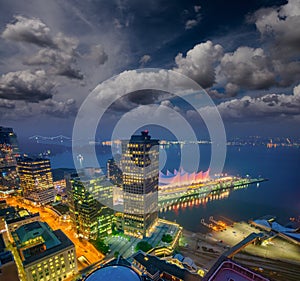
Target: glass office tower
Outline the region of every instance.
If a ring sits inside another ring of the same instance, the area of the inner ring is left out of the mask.
[[[151,138],[147,131],[142,131],[140,135],[133,135],[129,141],[122,141],[122,155],[121,164],[123,175],[124,209],[124,234],[141,238],[150,236],[152,230],[157,223],[158,217],[158,188],[159,166],[159,141]]]
[[[112,187],[111,183],[106,180],[105,176],[100,173],[96,168],[86,168],[81,170],[79,174],[72,177],[72,176],[67,177],[67,187],[68,201],[71,219],[78,235],[85,238],[94,240],[100,237],[104,237],[111,233],[111,227],[113,216],[112,204],[113,196]]]
[[[22,190],[24,198],[32,201],[42,205],[47,204],[54,201],[55,193],[52,174],[51,170],[50,159],[36,158],[22,157],[17,160],[18,173],[20,180],[20,186]]]

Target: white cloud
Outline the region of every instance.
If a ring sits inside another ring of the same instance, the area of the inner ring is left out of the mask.
[[[272,68],[272,64],[269,59],[265,54],[263,49],[259,48],[256,49],[248,47],[240,47],[232,53],[226,53],[221,60],[220,69],[220,74],[225,76],[227,83],[226,88],[226,92],[232,95],[237,92],[240,88],[245,89],[265,89],[275,84],[275,80],[276,76]]]
[[[119,19],[115,18],[113,22],[114,25],[116,29],[122,29],[124,27],[121,23]]]
[[[199,92],[200,87],[181,74],[169,70],[147,71],[141,71],[131,70],[129,71],[125,71],[111,79],[99,84],[92,92],[86,100],[86,107],[88,103],[89,106],[102,109],[110,108],[113,113],[122,114],[140,105],[159,104],[164,104],[175,109],[168,100],[172,99],[176,93],[180,92],[183,96],[185,94]],[[92,111],[89,107],[87,114]],[[111,104],[113,100],[114,102],[113,107]],[[198,106],[198,100],[196,102]]]
[[[76,38],[67,36],[60,32],[53,37],[53,42],[54,42],[56,47],[62,51],[64,51],[67,53],[73,53],[77,47],[79,43],[79,40]]]
[[[254,21],[257,28],[262,35],[265,39],[271,38],[275,40],[273,46],[275,49],[274,51],[280,56],[288,56],[292,55],[299,54],[300,48],[300,6],[299,0],[289,0],[288,3],[278,8],[267,8],[258,10],[254,15],[252,19]]]
[[[140,60],[139,62],[141,65],[145,65],[147,63],[151,60],[151,56],[146,54],[147,55],[143,55]]]
[[[0,108],[2,108],[2,110],[5,109],[11,109],[15,108],[15,103],[13,101],[5,99],[0,99]]]
[[[64,76],[70,78],[79,79],[83,79],[83,75],[76,65],[76,55],[63,51],[55,49],[44,48],[39,50],[37,54],[24,60],[24,64],[29,65],[35,65],[39,66],[43,65],[50,66],[49,72],[53,74]]]
[[[214,84],[215,80],[215,67],[216,63],[220,60],[223,53],[223,49],[221,45],[217,44],[215,45],[210,41],[206,41],[208,42],[198,44],[192,49],[188,51],[185,57],[180,53],[176,56],[175,61],[177,66],[174,70],[186,75],[200,84],[204,88],[210,87]]]
[[[54,2],[43,4],[35,0],[29,5],[13,0],[7,7],[3,22],[11,18],[19,11],[23,15],[16,16],[9,24],[4,25],[0,32],[1,50],[4,55],[1,61],[1,75],[9,77],[14,73],[18,76],[18,70],[27,73],[34,73],[38,70],[45,72],[44,88],[53,85],[47,95],[44,91],[27,93],[27,90],[36,90],[37,86],[30,86],[28,82],[20,83],[18,78],[16,84],[12,81],[8,84],[1,80],[0,99],[0,108],[16,106],[13,111],[18,116],[31,116],[32,112],[40,113],[41,104],[45,99],[53,97],[61,102],[74,98],[79,105],[95,85],[124,69],[127,64],[134,60],[129,55],[128,33],[116,31],[111,23],[111,18],[118,17],[107,7],[101,12],[89,9],[100,5],[89,5],[78,3],[74,6],[81,12],[81,16],[73,10],[74,3],[67,1],[63,3]],[[6,116],[10,116],[7,120],[15,118],[7,112]],[[25,102],[17,102],[16,99],[25,100]],[[37,106],[33,104],[28,102],[38,102]],[[105,62],[105,67],[98,67]],[[82,80],[77,83],[74,78]],[[10,101],[4,98],[9,95]],[[56,106],[63,107],[61,103]],[[38,78],[36,83],[42,79]],[[49,102],[47,101],[49,111]]]
[[[40,19],[36,18],[26,18],[22,16],[15,16],[15,23],[7,24],[5,29],[2,34],[2,38],[12,40],[14,41],[31,43],[40,46],[53,46],[55,42],[53,42],[50,34],[50,30]]]
[[[76,103],[74,99],[69,99],[65,101],[56,101],[52,99],[49,99],[45,101],[40,105],[41,112],[51,116],[62,118],[76,115],[77,111]]]
[[[78,45],[78,39],[66,36],[60,32],[54,36],[51,35],[50,28],[45,25],[40,19],[34,18],[27,18],[20,16],[15,16],[17,21],[13,24],[8,24],[2,35],[3,38],[24,43],[31,43],[43,48],[34,55],[24,60],[24,63],[28,65],[47,65],[51,66],[50,73],[67,77],[73,79],[83,79],[83,75],[76,65],[77,61],[77,53],[75,50]]]
[[[194,7],[194,11],[197,13],[199,13],[200,9],[201,11],[201,6],[199,5],[195,5]]]
[[[97,65],[101,65],[105,63],[108,59],[108,56],[104,49],[104,47],[100,44],[96,44],[98,45],[92,45],[90,48],[90,52],[86,57],[96,62]]]
[[[198,23],[198,21],[194,19],[189,19],[191,20],[187,20],[185,24],[185,28],[186,30],[191,29],[197,25]]]
[[[220,103],[217,107],[221,115],[225,119],[243,121],[253,120],[270,117],[275,118],[292,118],[300,116],[300,85],[295,87],[292,95],[284,94],[266,94],[259,97],[255,97],[245,96],[240,99],[236,98],[225,102]],[[206,107],[201,110],[208,112],[212,109],[210,107]]]
[[[46,74],[44,70],[37,70],[35,71],[26,70],[22,71],[10,72],[1,76],[0,81],[0,98],[12,100],[22,100],[30,102],[38,102],[52,97],[53,90],[56,85],[54,82],[49,81]]]
[[[64,101],[58,101],[51,99],[42,100],[38,103],[29,103],[26,101],[21,100],[7,101],[0,99],[0,108],[2,108],[0,114],[1,118],[5,119],[14,120],[22,120],[25,118],[35,117],[44,115],[48,117],[64,118],[76,115],[77,111],[76,103],[74,99],[68,99]]]
[[[289,61],[277,59],[274,59],[272,63],[276,72],[280,78],[279,81],[279,85],[283,87],[286,87],[294,84],[299,82],[300,72],[300,61],[298,60],[294,60]]]
[[[200,13],[201,7],[200,5],[195,5],[193,8],[195,13],[192,14],[194,14],[194,18],[189,18],[191,19],[186,20],[185,25],[185,30],[188,30],[193,28],[199,24],[202,18]],[[184,14],[187,15],[190,13],[186,9]]]

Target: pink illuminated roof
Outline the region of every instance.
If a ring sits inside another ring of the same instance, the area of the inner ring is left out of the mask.
[[[178,170],[174,169],[174,171],[172,174],[168,169],[166,173],[167,174],[160,172],[159,177],[159,184],[162,185],[186,185],[191,184],[200,183],[209,179],[209,169],[205,172],[199,171],[201,172],[195,173],[196,172],[190,173],[186,172],[182,167]]]

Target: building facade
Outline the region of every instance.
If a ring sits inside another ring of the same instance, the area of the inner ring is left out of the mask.
[[[111,233],[111,227],[113,216],[112,204],[113,196],[112,185],[106,181],[105,176],[101,174],[97,170],[87,169],[77,176],[68,178],[67,181],[67,192],[69,209],[72,222],[76,229],[77,234],[87,239],[91,239],[93,240]]]
[[[147,131],[143,131],[140,135],[133,135],[129,141],[122,141],[122,153],[121,164],[123,175],[123,189],[124,211],[124,234],[141,238],[149,236],[157,223],[158,217],[158,188],[159,166],[159,141],[151,138]]]
[[[54,201],[55,193],[53,183],[53,179],[51,170],[50,159],[36,158],[22,157],[17,159],[17,163],[18,173],[20,181],[20,186],[22,190],[24,198],[28,199],[39,204],[44,205]]]
[[[19,281],[19,279],[17,267],[11,251],[7,250],[7,248],[4,241],[2,233],[0,233],[0,280],[7,281]]]
[[[49,280],[54,281],[61,281],[77,273],[77,263],[75,247],[71,240],[60,230],[53,231],[45,222],[36,221],[21,226],[14,232],[12,234],[17,250],[17,255],[16,259],[22,264],[26,281],[45,281]]]
[[[200,281],[202,280],[201,276],[183,267],[180,267],[173,263],[168,262],[167,260],[161,259],[153,255],[146,254],[142,251],[138,251],[137,253],[132,256],[133,261],[131,265],[143,274],[147,276],[147,280],[156,281],[160,280],[181,281],[189,280],[190,281]],[[228,279],[223,279],[226,280]]]
[[[0,192],[8,193],[13,191],[18,188],[19,184],[18,183],[17,167],[16,156],[18,156],[19,151],[18,146],[17,137],[12,128],[6,128],[0,126]]]
[[[112,158],[107,161],[107,176],[108,180],[110,180],[114,185],[121,186],[122,184],[122,171],[118,166],[119,161],[116,161],[116,160]]]

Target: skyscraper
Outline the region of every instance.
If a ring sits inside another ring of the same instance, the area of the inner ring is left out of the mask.
[[[133,135],[129,141],[122,141],[122,154],[121,165],[123,173],[124,210],[124,233],[133,236],[142,238],[150,235],[152,228],[156,225],[158,218],[158,188],[159,166],[159,141],[151,138],[147,131],[142,131],[140,135]]]
[[[19,152],[17,140],[17,137],[11,128],[0,127],[0,191],[5,192],[11,192],[18,187],[18,179],[16,167],[17,167],[16,158]]]
[[[20,179],[20,186],[22,190],[24,198],[28,199],[35,202],[43,205],[51,202],[54,200],[55,192],[53,184],[53,180],[50,163],[49,159],[23,157],[17,159],[18,174]]]
[[[112,185],[106,180],[104,175],[97,171],[97,169],[89,168],[85,168],[78,176],[67,178],[67,191],[70,213],[73,224],[76,228],[76,232],[81,236],[88,239],[96,239],[105,236],[111,232],[111,227],[113,215],[113,211],[110,207],[112,206]]]

